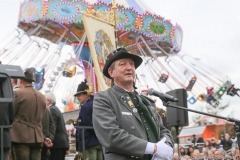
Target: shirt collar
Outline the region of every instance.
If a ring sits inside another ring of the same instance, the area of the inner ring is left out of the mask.
[[[90,98],[89,97],[86,101],[81,104],[81,106],[85,104]]]
[[[135,91],[133,87],[132,86],[132,91],[130,91],[117,85],[118,84],[113,84],[120,88],[126,91],[127,92],[131,93]]]

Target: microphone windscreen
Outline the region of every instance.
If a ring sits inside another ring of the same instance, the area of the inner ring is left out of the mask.
[[[148,88],[148,93],[149,95],[153,95],[154,90],[155,89],[151,88],[149,90]]]

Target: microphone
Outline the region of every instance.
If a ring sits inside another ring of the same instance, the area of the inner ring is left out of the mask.
[[[165,101],[177,102],[178,100],[179,99],[167,94],[161,93],[157,91],[152,88],[151,88],[149,89],[148,90],[148,94],[151,95],[158,97],[162,100]]]

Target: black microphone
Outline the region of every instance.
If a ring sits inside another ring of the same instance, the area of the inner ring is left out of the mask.
[[[148,90],[148,94],[151,95],[159,97],[161,100],[166,101],[177,102],[178,100],[178,99],[172,96],[167,94],[161,93],[157,91],[152,88],[151,88],[149,89]]]

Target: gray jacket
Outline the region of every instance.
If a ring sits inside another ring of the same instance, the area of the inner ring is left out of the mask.
[[[99,92],[95,95],[94,99],[93,110],[93,125],[98,139],[103,147],[104,154],[105,160],[111,160],[115,159],[120,160],[126,160],[134,158],[143,159],[143,160],[147,159],[147,155],[144,155],[145,150],[148,142],[147,139],[147,135],[138,112],[134,113],[132,104],[128,102],[130,98],[127,92],[123,89],[115,85],[113,88],[108,89],[105,91]],[[173,147],[173,139],[168,129],[164,128],[161,118],[156,112],[156,107],[153,100],[141,95],[142,100],[148,108],[157,123],[159,127],[159,135],[160,139],[166,137],[166,142],[170,143]]]
[[[55,128],[55,123],[50,110],[47,106],[43,114],[42,119],[42,130],[44,138],[49,138],[53,141],[55,133],[56,127]]]

